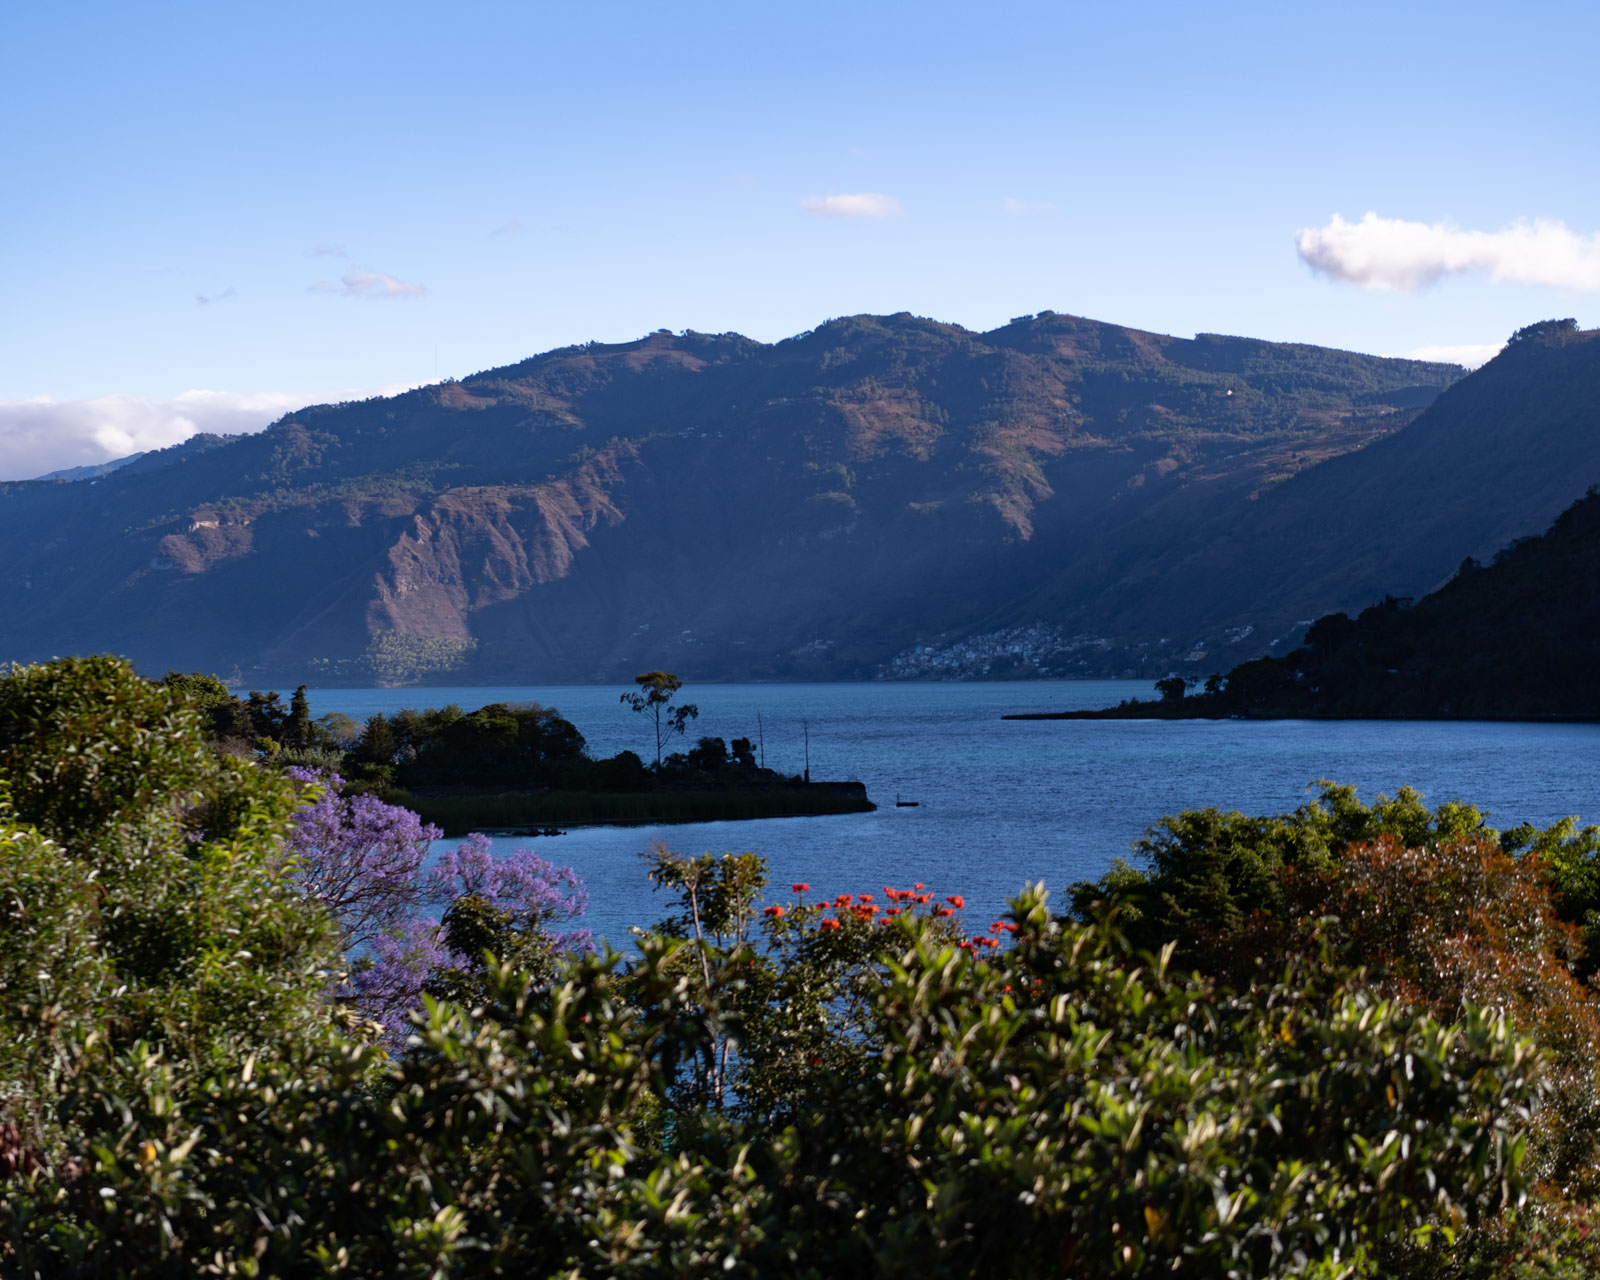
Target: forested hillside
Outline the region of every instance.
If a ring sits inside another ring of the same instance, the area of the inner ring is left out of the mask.
[[[1600,493],[1592,489],[1540,536],[1517,540],[1485,567],[1469,557],[1447,585],[1417,601],[1390,595],[1353,616],[1342,612],[1322,616],[1309,628],[1303,645],[1281,658],[1266,657],[1246,662],[1199,688],[1185,689],[1181,675],[1158,682],[1164,698],[1158,703],[1135,703],[1107,712],[1112,715],[1421,718],[1600,719]]]
[[[1244,585],[1197,602],[1171,590],[1165,575],[1252,552],[1226,536],[1291,477],[1390,438],[1461,374],[1455,367],[1211,335],[1182,340],[1047,312],[982,335],[907,315],[845,318],[772,346],[731,335],[657,333],[632,344],[578,346],[390,399],[305,408],[252,438],[198,438],[93,480],[0,486],[0,583],[20,606],[0,617],[0,652],[14,659],[113,649],[150,668],[199,667],[258,681],[467,679],[544,681],[614,679],[662,664],[693,678],[865,677],[903,650],[1042,623],[1055,647],[1034,666],[1057,672],[1155,669],[1247,627],[1250,646],[1272,638],[1280,623]],[[1337,586],[1339,548],[1325,546],[1307,576]],[[1476,545],[1486,534],[1468,517],[1459,537]]]
[[[1571,320],[1546,322],[1521,329],[1498,357],[1445,392],[1411,426],[1367,447],[1307,469],[1228,520],[1204,530],[1177,554],[1135,567],[1103,604],[1107,627],[1139,635],[1168,619],[1182,619],[1204,637],[1247,616],[1276,634],[1293,623],[1336,611],[1358,611],[1388,595],[1418,597],[1444,584],[1467,556],[1486,562],[1517,538],[1538,534],[1600,478],[1600,413],[1594,396],[1600,380],[1600,331],[1579,331]],[[1235,658],[1214,648],[1206,658],[1180,668],[1199,674],[1228,667]]]

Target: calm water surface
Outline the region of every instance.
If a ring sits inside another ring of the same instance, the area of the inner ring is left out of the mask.
[[[552,861],[574,866],[591,889],[588,925],[623,946],[629,924],[649,924],[666,913],[666,899],[651,893],[639,855],[658,839],[685,853],[756,850],[769,859],[775,887],[805,880],[817,893],[872,892],[921,880],[942,893],[964,893],[968,919],[982,929],[1024,882],[1043,879],[1054,891],[1076,879],[1098,875],[1161,815],[1210,804],[1254,813],[1283,812],[1302,802],[1307,784],[1324,777],[1357,786],[1364,800],[1409,782],[1434,802],[1463,798],[1490,810],[1500,827],[1576,814],[1600,822],[1600,725],[1427,722],[1002,722],[1007,712],[1095,707],[1150,693],[1149,682],[1066,681],[966,684],[710,685],[684,689],[701,710],[688,735],[755,738],[761,714],[767,766],[796,773],[804,766],[804,724],[809,726],[812,777],[862,780],[880,809],[865,815],[642,827],[579,828],[557,838],[496,841],[507,850],[526,843]],[[310,690],[313,714],[341,711],[359,720],[376,712],[457,702],[467,711],[494,701],[529,701],[555,707],[582,730],[596,756],[631,748],[648,760],[653,752],[646,723],[619,703],[617,688],[559,687]],[[917,808],[895,808],[896,795],[920,802]]]

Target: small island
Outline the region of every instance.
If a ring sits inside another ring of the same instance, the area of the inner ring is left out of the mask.
[[[703,736],[685,751],[668,751],[674,740],[685,739],[699,708],[675,699],[683,683],[673,674],[655,670],[641,675],[620,699],[640,715],[655,751],[652,763],[628,749],[606,758],[592,758],[582,733],[555,709],[532,703],[493,703],[467,713],[458,705],[373,715],[362,726],[339,714],[312,719],[303,685],[285,708],[276,692],[236,698],[214,676],[169,674],[166,683],[181,685],[209,717],[210,737],[223,750],[337,775],[345,794],[368,794],[415,812],[451,837],[476,830],[538,836],[570,825],[678,823],[856,813],[876,809],[860,781],[819,781],[762,767],[751,739]]]

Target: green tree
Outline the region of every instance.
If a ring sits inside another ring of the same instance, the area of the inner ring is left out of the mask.
[[[287,746],[298,748],[312,747],[318,736],[311,716],[306,685],[299,685],[292,696],[289,717],[285,729],[285,742]]]
[[[177,1070],[205,1069],[219,1062],[288,1053],[342,1020],[324,996],[338,962],[328,917],[304,901],[284,872],[283,840],[300,795],[290,778],[211,751],[195,707],[181,689],[145,681],[120,659],[92,656],[11,668],[0,680],[0,993],[0,1114],[26,1120],[39,1144],[56,1143],[53,1097],[103,1056],[142,1044]]]
[[[699,709],[693,704],[671,705],[682,685],[681,678],[658,669],[635,676],[636,691],[620,695],[620,701],[636,712],[649,715],[653,726],[657,770],[661,765],[663,747],[673,733],[684,734],[689,720],[697,718]]]

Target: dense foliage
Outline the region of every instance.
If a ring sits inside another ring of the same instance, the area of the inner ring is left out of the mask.
[[[1119,918],[1074,895],[1081,922],[1055,916],[1042,886],[1023,890],[1004,919],[971,928],[961,892],[919,884],[861,894],[794,885],[774,902],[755,854],[687,858],[658,848],[645,868],[672,906],[626,957],[563,944],[554,930],[582,904],[576,879],[535,860],[496,861],[472,841],[435,872],[448,905],[432,936],[448,963],[429,968],[407,1045],[351,1013],[335,943],[373,917],[337,893],[313,892],[317,858],[388,886],[409,876],[415,835],[331,800],[329,789],[214,751],[183,694],[101,658],[16,669],[0,680],[0,866],[6,927],[0,931],[0,1276],[490,1275],[1291,1276],[1554,1274],[1581,1224],[1596,1123],[1583,1104],[1588,998],[1545,962],[1577,943],[1553,913],[1546,870],[1581,897],[1593,843],[1570,827],[1496,837],[1467,805],[1430,811],[1409,793],[1368,808],[1340,789],[1281,819],[1184,813],[1151,835],[1152,870],[1121,869],[1108,887],[1128,901]],[[372,859],[351,855],[345,833],[373,841]],[[1174,911],[1194,893],[1209,894],[1205,914]]]
[[[1073,916],[1090,921],[1112,911],[1133,940],[1149,945],[1163,940],[1185,962],[1236,989],[1250,989],[1313,954],[1362,971],[1376,990],[1447,1019],[1477,1006],[1498,1008],[1536,1035],[1547,1059],[1545,1102],[1530,1132],[1530,1170],[1541,1185],[1537,1214],[1525,1215],[1517,1231],[1537,1233],[1583,1212],[1600,1192],[1600,996],[1586,979],[1595,971],[1595,885],[1600,866],[1600,827],[1579,828],[1571,818],[1542,831],[1526,825],[1501,833],[1473,806],[1449,802],[1430,810],[1410,788],[1364,806],[1351,789],[1324,782],[1317,798],[1288,814],[1255,817],[1208,808],[1165,818],[1136,846],[1142,867],[1120,864],[1098,882],[1081,882],[1070,889]],[[1477,1241],[1491,1256],[1509,1247],[1503,1235]],[[1573,1275],[1600,1258],[1585,1251]]]
[[[192,707],[165,687],[148,684],[112,658],[85,658],[14,669],[0,681],[0,1034],[0,1106],[41,1157],[60,1152],[75,1132],[57,1121],[54,1100],[89,1080],[106,1055],[137,1050],[174,1071],[202,1073],[244,1060],[297,1056],[343,1020],[323,997],[339,958],[328,919],[306,905],[283,871],[281,849],[300,796],[291,779],[209,750]]]

